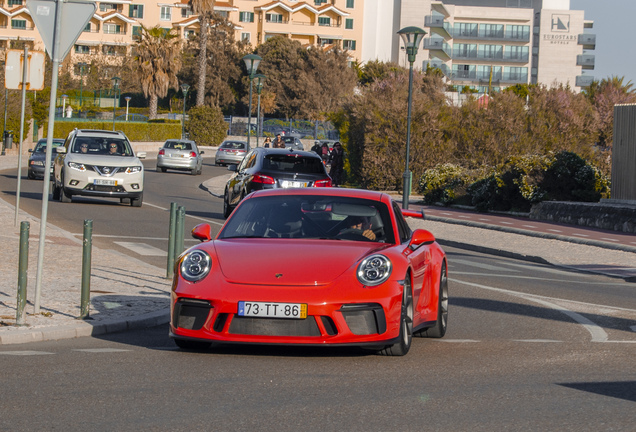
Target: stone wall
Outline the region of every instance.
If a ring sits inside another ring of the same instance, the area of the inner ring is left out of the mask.
[[[530,214],[530,219],[543,220],[567,224],[584,226],[615,231],[631,233],[636,233],[636,203],[622,203],[618,204],[606,203],[589,203],[546,201],[537,204],[532,207]]]

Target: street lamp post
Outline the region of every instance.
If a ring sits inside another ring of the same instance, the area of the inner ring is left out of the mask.
[[[115,127],[116,109],[116,99],[118,87],[120,82],[121,78],[117,77],[113,77],[112,79],[113,83],[114,96],[113,97],[113,131],[115,131]]]
[[[84,67],[88,64],[84,62],[80,62],[77,64],[80,68],[80,94],[79,113],[81,117],[81,112],[83,105],[83,79]]]
[[[256,74],[255,77],[257,81],[256,87],[258,96],[257,111],[257,148],[260,141],[261,133],[262,135],[261,126],[260,103],[261,99],[261,94],[263,86],[263,82],[266,78],[266,76],[262,74]]]
[[[407,118],[407,132],[406,143],[405,170],[403,176],[403,191],[402,208],[407,210],[409,205],[410,183],[411,183],[409,167],[410,151],[410,137],[411,121],[412,97],[413,65],[415,61],[419,45],[426,33],[423,29],[413,26],[402,28],[397,32],[402,38],[406,51],[410,65],[409,74],[408,103]]]
[[[183,95],[183,106],[182,127],[182,139],[185,139],[185,127],[186,105],[186,96],[188,92],[190,87],[191,86],[186,83],[182,83],[180,87],[182,91]]]
[[[125,121],[128,122],[129,116],[128,118],[129,112],[129,103],[131,99],[130,95],[125,97],[126,103],[126,114]]]
[[[250,84],[249,93],[248,116],[247,146],[249,148],[250,144],[251,128],[251,117],[252,95],[252,83],[259,65],[262,58],[255,54],[249,54],[243,57],[249,76]]]

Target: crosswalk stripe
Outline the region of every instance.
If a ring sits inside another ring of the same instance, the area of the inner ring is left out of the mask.
[[[50,355],[55,354],[50,352],[30,351],[3,351],[5,352],[0,352],[0,355],[4,355],[23,356],[46,355]]]

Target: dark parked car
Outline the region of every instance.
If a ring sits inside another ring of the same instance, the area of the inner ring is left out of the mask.
[[[236,172],[227,182],[224,194],[224,217],[228,217],[241,200],[252,191],[266,189],[282,188],[331,187],[332,182],[320,157],[313,152],[297,151],[290,149],[278,149],[258,147],[251,150],[239,165],[230,165],[228,169]]]
[[[304,147],[302,143],[299,139],[300,138],[289,136],[283,136],[282,139],[285,145],[285,148],[290,148],[296,150],[304,150]]]
[[[28,179],[44,178],[45,160],[47,139],[43,138],[38,141],[34,149],[29,149],[30,156],[28,162]],[[64,139],[54,139],[52,141],[53,150],[52,157],[56,156],[55,148],[64,144]],[[51,162],[50,167],[50,173],[53,174],[53,166]]]

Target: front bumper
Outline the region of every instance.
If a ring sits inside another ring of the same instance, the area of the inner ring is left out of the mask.
[[[115,177],[105,177],[93,172],[80,172],[69,169],[65,171],[64,184],[64,189],[67,195],[122,198],[139,198],[143,193],[144,176],[142,172],[118,175]],[[100,185],[96,183],[101,180],[111,180],[117,183],[113,185]]]

